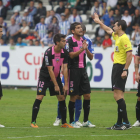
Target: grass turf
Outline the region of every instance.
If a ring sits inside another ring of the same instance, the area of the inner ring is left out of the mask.
[[[57,101],[56,97],[50,97],[47,90],[47,96],[43,99],[38,116],[37,121],[37,125],[40,127],[37,129],[30,128],[31,115],[32,111],[32,106],[36,96],[36,91],[29,90],[25,89],[11,90],[3,90],[4,95],[0,103],[0,124],[7,126],[4,128],[0,128],[0,140],[18,139],[23,140],[62,140],[81,140],[85,139],[92,140],[109,140],[107,139],[116,140],[136,140],[140,139],[140,127],[122,131],[106,130],[105,127],[110,127],[116,122],[117,118],[117,105],[114,100],[112,92],[104,91],[92,91],[91,96],[91,109],[89,119],[92,123],[96,125],[96,128],[88,128],[72,129],[68,129],[57,127],[55,127],[52,125],[55,120],[57,112]],[[132,125],[136,121],[135,116],[135,110],[136,98],[135,93],[130,91],[131,92],[125,93],[125,97],[126,101],[129,120]],[[81,114],[80,120],[82,123],[83,117],[83,110]],[[68,103],[69,97],[67,97],[67,105]],[[69,115],[66,120],[69,121]]]

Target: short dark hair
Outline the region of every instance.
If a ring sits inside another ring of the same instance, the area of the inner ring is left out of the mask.
[[[43,2],[42,1],[38,1],[38,3],[43,5]]]
[[[125,32],[127,27],[126,21],[124,20],[119,20],[115,22],[118,22],[118,26],[121,26],[123,31]]]
[[[53,32],[53,30],[50,30],[46,33],[50,34],[49,33]]]
[[[61,38],[65,38],[66,36],[66,35],[58,33],[58,34],[55,35],[53,39],[53,40],[55,44],[56,45],[58,44],[56,43],[61,41]]]
[[[81,25],[81,23],[79,22],[75,22],[71,24],[70,28],[71,32],[73,29],[74,31],[77,25]]]
[[[85,30],[86,32],[86,26],[82,23],[81,22],[81,26],[84,32]]]

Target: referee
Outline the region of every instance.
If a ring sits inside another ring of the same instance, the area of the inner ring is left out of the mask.
[[[2,92],[2,88],[1,83],[0,81],[0,101],[3,95]],[[2,28],[0,26],[0,39],[2,35]],[[5,127],[5,126],[0,124],[0,127]]]
[[[128,74],[128,69],[132,59],[132,48],[131,43],[129,39],[125,33],[125,31],[127,27],[126,22],[123,20],[116,21],[114,25],[113,30],[102,23],[99,18],[96,12],[94,15],[94,21],[99,24],[108,34],[112,35],[112,36],[115,41],[114,58],[114,62],[112,72],[112,78],[111,76],[112,82],[112,90],[114,93],[114,98],[116,101],[118,105],[118,119],[116,124],[115,124],[111,127],[110,127],[106,129],[121,130],[130,129],[131,127],[130,123],[129,123],[127,115],[126,106],[124,98],[125,86]]]

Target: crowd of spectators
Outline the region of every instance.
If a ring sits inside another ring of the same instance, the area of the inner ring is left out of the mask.
[[[140,0],[47,0],[52,7],[52,9],[47,9],[46,5],[44,5],[42,1],[38,0],[0,0],[0,25],[3,26],[3,35],[0,41],[0,45],[23,46],[50,46],[50,47],[54,45],[53,38],[55,34],[60,33],[67,35],[71,34],[70,33],[70,24],[74,22],[83,22],[80,14],[78,13],[86,14],[89,9],[90,13],[87,20],[88,24],[96,25],[93,20],[95,11],[97,13],[104,24],[110,27],[113,27],[114,23],[118,20],[122,19],[126,21],[127,25],[126,34],[128,34],[133,42],[135,48],[140,42]],[[105,49],[108,47],[112,47],[113,42],[108,34],[106,34],[104,30],[100,27],[98,27],[95,32],[95,36],[96,37],[92,38],[94,48],[95,47],[102,47]],[[22,5],[22,15],[18,9],[14,9],[13,14],[10,18],[10,26],[5,22],[6,20],[8,10],[12,10],[16,5]],[[57,2],[58,6],[54,12],[54,7],[53,2]],[[35,2],[37,2],[39,6],[35,6]],[[27,8],[28,1],[30,6]]]

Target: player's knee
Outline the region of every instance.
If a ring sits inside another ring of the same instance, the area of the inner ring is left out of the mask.
[[[78,96],[73,95],[75,96],[70,96],[70,100],[71,102],[75,102],[77,97]]]
[[[85,100],[90,100],[90,94],[85,94],[83,95]]]
[[[41,102],[43,99],[44,95],[37,95],[36,99],[40,100]]]
[[[139,96],[137,100],[140,101],[140,97]]]
[[[81,96],[77,95],[77,99],[80,100],[81,100]]]
[[[57,97],[59,102],[60,101],[64,101],[65,100],[65,96],[63,95],[59,95]]]

